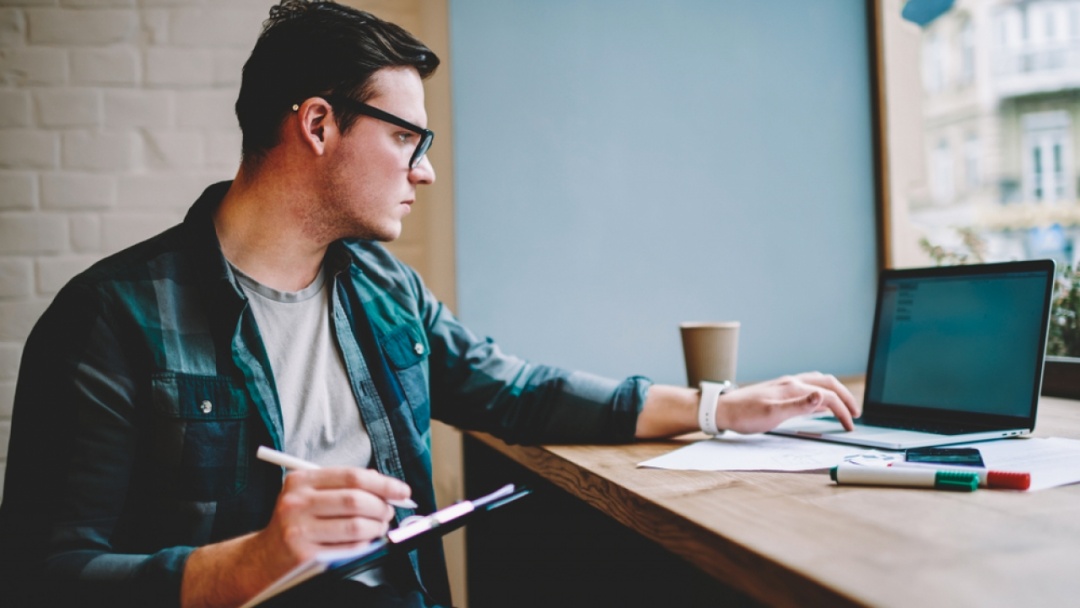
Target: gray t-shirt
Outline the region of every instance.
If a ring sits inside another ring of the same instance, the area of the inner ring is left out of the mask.
[[[284,451],[294,456],[325,466],[346,466],[369,467],[372,454],[371,442],[360,416],[360,410],[348,376],[343,358],[334,340],[325,269],[312,284],[297,292],[284,292],[262,285],[234,267],[234,271],[247,295],[269,357],[280,403],[284,426]]]
[[[370,438],[363,423],[342,356],[334,341],[326,270],[322,270],[312,284],[297,292],[284,292],[263,285],[232,266],[248,299],[268,354],[282,412],[284,433],[284,452],[323,466],[352,466],[366,468],[370,466],[372,451]],[[381,567],[352,576],[355,580],[371,587],[385,582],[385,575]]]

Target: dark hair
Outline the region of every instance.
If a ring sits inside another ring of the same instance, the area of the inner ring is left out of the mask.
[[[414,67],[424,79],[437,69],[440,60],[431,50],[401,27],[380,19],[369,13],[326,0],[285,0],[273,7],[253,50],[244,66],[241,87],[235,107],[243,137],[242,156],[244,162],[258,162],[267,151],[278,143],[280,126],[293,105],[313,96],[339,94],[364,101],[373,95],[369,81],[377,70],[389,67]],[[348,130],[359,115],[343,107],[335,107],[334,113],[338,126],[343,132]]]

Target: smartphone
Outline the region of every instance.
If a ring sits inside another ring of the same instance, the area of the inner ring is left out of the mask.
[[[974,448],[912,448],[905,451],[905,460],[909,462],[933,464],[939,464],[959,466],[986,467],[978,449]]]

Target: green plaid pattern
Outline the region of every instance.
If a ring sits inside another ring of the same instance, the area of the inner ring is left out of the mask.
[[[255,320],[217,242],[211,215],[230,185],[226,182],[210,186],[178,226],[94,265],[67,284],[38,322],[26,344],[17,387],[0,525],[0,596],[18,605],[177,606],[184,562],[194,547],[231,538],[266,526],[281,486],[281,469],[255,459],[258,445],[282,446],[282,419],[268,361]],[[418,275],[374,242],[336,242],[326,257],[333,275],[333,324],[373,446],[373,466],[410,484],[421,514],[436,509],[431,476],[430,417],[461,427],[488,431],[512,442],[613,442],[630,440],[649,380],[635,376],[620,382],[529,363],[501,352],[493,342],[475,337],[424,287]],[[399,573],[439,603],[450,600],[441,547],[435,543],[414,552]]]

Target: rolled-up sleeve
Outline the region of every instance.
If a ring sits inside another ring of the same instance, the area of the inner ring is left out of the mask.
[[[610,443],[631,441],[650,381],[640,375],[617,380],[582,372],[535,364],[503,352],[492,340],[479,338],[461,324],[444,305],[429,300],[427,326],[432,347],[432,417],[459,427],[489,432],[511,443]]]

